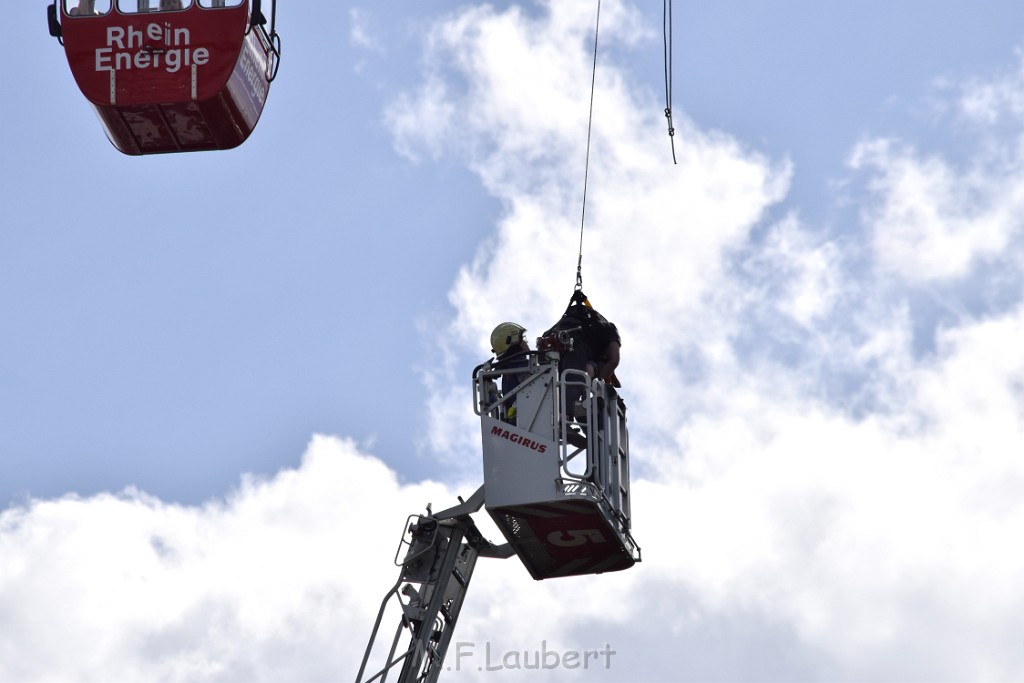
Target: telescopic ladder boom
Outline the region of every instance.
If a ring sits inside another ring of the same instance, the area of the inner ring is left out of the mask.
[[[431,683],[437,681],[477,560],[479,556],[506,558],[514,553],[508,545],[495,546],[484,538],[469,515],[479,509],[483,502],[483,486],[467,502],[436,514],[414,515],[409,516],[396,556],[396,563],[401,567],[399,579],[383,600],[355,683],[385,682],[391,669],[401,663],[398,683]],[[369,675],[366,671],[385,611],[395,600],[400,604],[401,617],[384,664],[376,673]],[[404,631],[408,632],[405,650],[396,655]],[[397,561],[404,547],[404,559]]]

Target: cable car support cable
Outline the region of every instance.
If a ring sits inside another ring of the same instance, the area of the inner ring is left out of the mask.
[[[666,104],[664,113],[667,120],[668,130],[672,152],[673,163],[677,164],[674,142],[675,130],[673,126],[672,111],[672,0],[663,0],[663,37],[664,59],[665,88]]]
[[[579,247],[575,291],[582,291],[582,273],[583,237],[585,220],[587,189],[589,172],[589,159],[590,155],[594,100],[596,77],[601,2],[598,0],[594,37],[592,77],[588,123],[583,195]]]

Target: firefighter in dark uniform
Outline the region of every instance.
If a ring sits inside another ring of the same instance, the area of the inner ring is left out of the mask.
[[[512,369],[521,367],[525,369],[529,366],[528,355],[530,349],[525,337],[526,329],[517,323],[509,322],[502,322],[491,333],[492,352],[496,355],[495,369]],[[503,396],[508,396],[522,381],[528,377],[529,372],[525,371],[521,373],[511,373],[502,375],[502,382],[501,391]],[[512,396],[506,403],[507,416],[510,420],[514,420],[516,413],[516,397]]]
[[[582,291],[576,290],[562,318],[541,337],[545,345],[564,347],[559,338],[571,340],[570,348],[562,348],[559,372],[569,369],[586,372],[591,379],[598,378],[617,388],[621,386],[614,372],[619,364],[621,341],[617,327],[593,308]],[[574,387],[574,396],[568,397],[570,405],[582,397],[582,388]]]

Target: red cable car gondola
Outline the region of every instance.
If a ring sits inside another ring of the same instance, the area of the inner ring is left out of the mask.
[[[79,88],[94,107],[112,144],[124,154],[135,155],[234,148],[246,140],[257,124],[278,66],[281,45],[274,26],[276,6],[271,10],[271,31],[266,31],[260,0],[234,0],[58,0],[48,7],[50,32],[64,45],[68,61]]]

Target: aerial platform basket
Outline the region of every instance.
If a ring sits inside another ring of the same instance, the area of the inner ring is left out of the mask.
[[[444,667],[444,660],[478,557],[506,558],[516,553],[535,579],[625,570],[641,560],[640,549],[630,534],[629,457],[624,404],[611,386],[572,369],[559,373],[559,353],[545,350],[485,363],[473,370],[475,412],[481,418],[485,481],[469,498],[446,510],[408,517],[395,562],[401,567],[399,578],[382,602],[355,683],[382,682],[391,670],[399,670],[398,683],[435,683]],[[509,543],[495,546],[483,537],[470,516],[484,505]],[[400,621],[390,645],[376,645],[385,612],[398,602]],[[514,374],[519,384],[500,381]]]
[[[484,506],[534,579],[618,571],[629,568],[641,559],[640,549],[630,532],[629,458],[625,406],[612,386],[573,369],[559,373],[557,352],[525,352],[519,367],[507,367],[490,360],[474,371],[475,410],[481,420],[484,472]],[[508,374],[529,375],[504,396],[499,391],[500,378]],[[567,405],[569,397],[583,394],[579,405]]]

